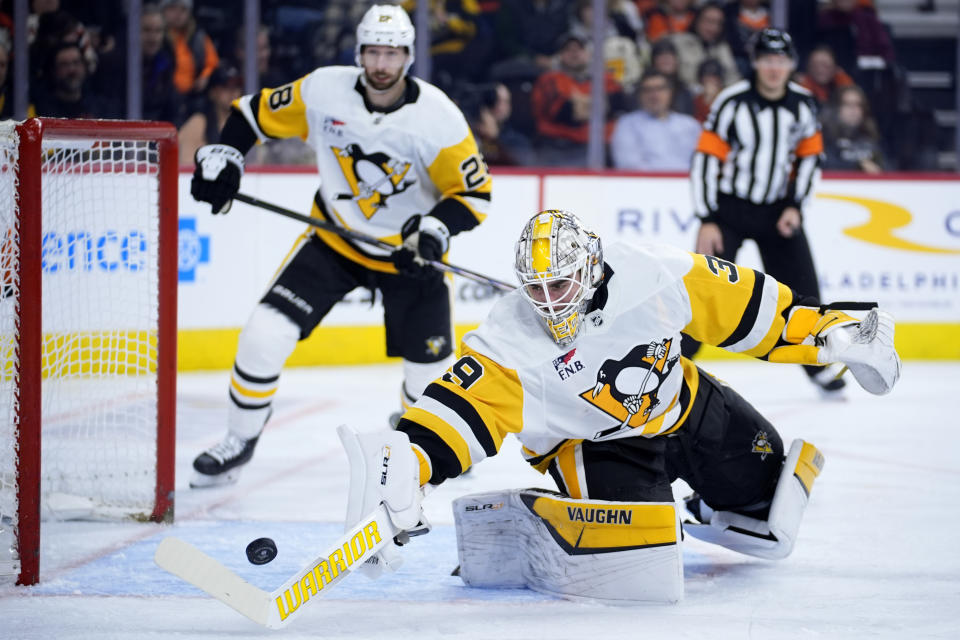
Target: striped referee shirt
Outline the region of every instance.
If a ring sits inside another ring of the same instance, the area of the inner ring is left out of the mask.
[[[716,97],[704,125],[692,163],[691,179],[695,213],[701,218],[712,219],[717,210],[717,194],[726,194],[757,204],[767,204],[784,199],[801,208],[819,175],[819,166],[823,145],[814,99],[806,89],[792,82],[788,84],[784,98],[772,102],[761,96],[750,80],[743,80],[728,87]]]

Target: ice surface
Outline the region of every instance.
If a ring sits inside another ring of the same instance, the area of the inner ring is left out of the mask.
[[[281,632],[267,631],[156,567],[151,558],[157,543],[171,533],[192,542],[262,588],[274,588],[339,534],[346,501],[346,459],[334,430],[343,421],[365,430],[381,427],[398,400],[400,365],[289,370],[283,376],[274,416],[238,486],[193,492],[186,487],[193,455],[220,438],[225,425],[227,372],[183,375],[179,378],[176,524],[44,523],[41,584],[32,588],[0,586],[0,638],[284,638],[580,638],[599,635],[627,638],[959,638],[960,630],[955,609],[960,603],[960,554],[956,540],[960,522],[960,472],[955,401],[960,363],[906,363],[900,384],[891,395],[878,398],[848,387],[846,402],[822,402],[797,367],[728,361],[702,363],[747,396],[778,428],[785,442],[804,436],[825,453],[826,466],[815,487],[794,554],[781,563],[756,560],[689,538],[684,545],[686,596],[681,604],[619,607],[569,602],[526,590],[477,590],[449,575],[457,562],[450,501],[461,494],[497,488],[553,485],[529,467],[520,458],[516,441],[509,437],[500,455],[481,463],[471,475],[444,484],[428,497],[425,510],[436,529],[404,548],[405,566],[375,583],[358,574],[344,581],[323,600],[311,603],[300,620]],[[243,551],[250,539],[271,536],[280,548],[276,561],[260,567],[248,564]],[[686,488],[679,482],[674,495],[682,497]]]

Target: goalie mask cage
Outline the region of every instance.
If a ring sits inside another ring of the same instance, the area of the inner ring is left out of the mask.
[[[0,581],[14,575],[18,584],[35,584],[39,579],[41,519],[125,519],[170,521],[173,513],[175,419],[177,243],[177,148],[175,128],[163,123],[32,118],[21,123],[0,122],[0,280],[0,411],[6,414],[0,422]]]

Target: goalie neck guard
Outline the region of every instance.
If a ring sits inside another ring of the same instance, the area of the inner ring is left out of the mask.
[[[403,75],[407,75],[414,61],[414,50],[415,30],[408,15],[400,6],[390,5],[373,5],[364,15],[357,27],[355,51],[355,64],[362,67],[361,55],[362,47],[373,45],[396,47],[403,47],[407,49],[408,57],[403,70]]]
[[[521,286],[521,293],[543,320],[546,331],[559,346],[563,347],[572,343],[580,332],[583,316],[593,293],[603,280],[603,262],[600,238],[584,227],[574,214],[559,210],[546,210],[535,215],[527,222],[516,245],[515,256],[515,271]]]

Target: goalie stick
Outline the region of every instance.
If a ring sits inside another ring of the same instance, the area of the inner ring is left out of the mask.
[[[243,193],[238,193],[234,196],[235,200],[293,219],[352,240],[361,242],[390,251],[397,249],[398,247],[373,236],[345,228],[304,215],[280,206]],[[479,273],[466,268],[439,261],[423,260],[424,264],[443,272],[448,272],[489,286],[498,290],[508,292],[514,290],[515,286],[508,283]]]
[[[382,503],[321,554],[288,579],[277,589],[270,593],[252,585],[218,561],[189,543],[175,537],[166,537],[158,546],[153,559],[158,566],[189,583],[234,609],[254,622],[272,629],[282,628],[299,615],[307,603],[324,595],[351,572],[370,559],[398,533],[391,522]]]

